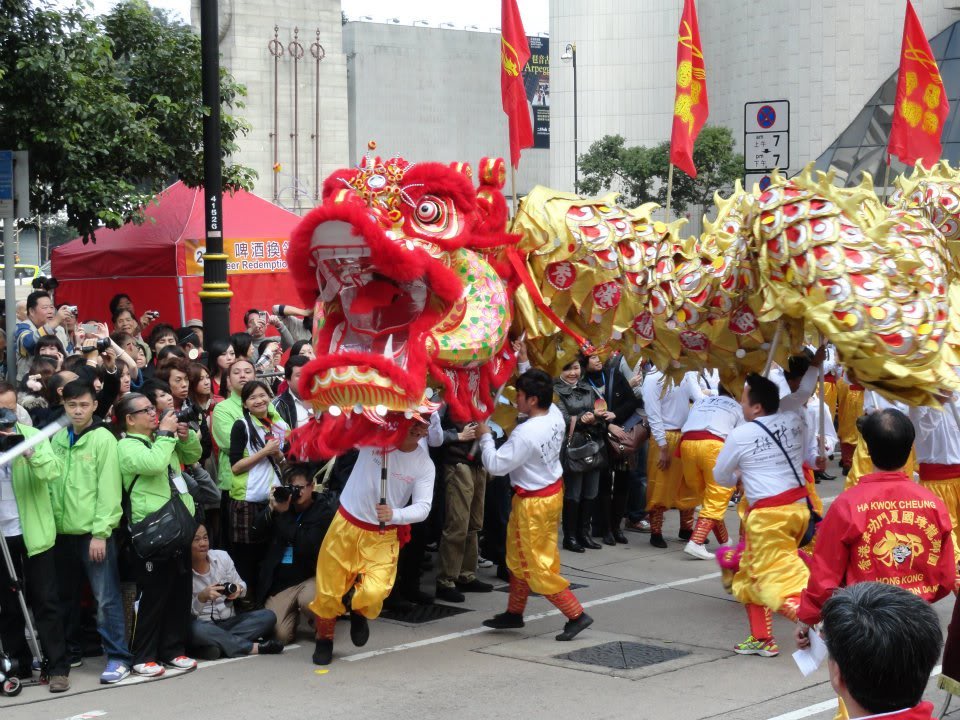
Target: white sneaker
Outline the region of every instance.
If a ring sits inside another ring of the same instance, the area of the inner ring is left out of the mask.
[[[703,545],[695,543],[691,540],[686,545],[684,549],[684,553],[696,559],[705,560],[710,560],[715,559],[715,555],[711,552]]]
[[[478,560],[477,564],[478,568],[484,568],[484,569],[488,568],[493,567],[494,563],[491,561],[481,556],[478,556]]]
[[[184,656],[179,656],[171,660],[164,662],[164,666],[168,668],[186,671],[191,671],[197,669],[197,661],[192,658]]]
[[[135,664],[132,669],[135,674],[147,677],[157,677],[163,675],[165,671],[163,667],[159,664],[154,662],[145,663]]]

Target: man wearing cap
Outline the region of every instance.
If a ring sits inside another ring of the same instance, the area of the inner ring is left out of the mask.
[[[361,448],[354,467],[340,496],[340,507],[325,537],[317,560],[316,575],[316,596],[309,606],[316,615],[316,646],[312,661],[318,665],[328,665],[332,660],[335,620],[346,611],[342,598],[353,589],[350,611],[350,637],[355,646],[364,646],[369,638],[368,620],[377,618],[395,582],[399,549],[410,537],[409,525],[426,519],[432,503],[435,469],[426,448],[427,420],[416,414],[405,436],[394,449]],[[385,461],[387,466],[386,504],[380,504],[382,468]]]

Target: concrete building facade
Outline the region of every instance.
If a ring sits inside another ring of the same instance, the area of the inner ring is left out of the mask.
[[[697,4],[706,67],[710,110],[708,124],[730,127],[740,146],[744,127],[744,103],[766,100],[790,100],[790,173],[817,159],[859,114],[863,107],[898,66],[905,4],[902,0],[769,0],[745,3],[722,0],[700,0]],[[608,134],[622,134],[630,145],[653,145],[669,139],[673,113],[677,32],[683,0],[646,0],[626,3],[615,0],[551,0],[550,33],[551,41],[552,127],[550,157],[550,184],[557,188],[572,188],[574,173],[573,124],[573,69],[560,57],[569,42],[577,46],[579,153],[585,152],[590,143]],[[932,37],[960,19],[957,0],[913,0],[928,37]]]

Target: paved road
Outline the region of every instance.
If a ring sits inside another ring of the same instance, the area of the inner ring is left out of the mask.
[[[202,663],[195,673],[142,682],[135,678],[108,689],[95,684],[102,662],[91,658],[71,675],[74,690],[63,696],[52,696],[43,688],[26,688],[18,698],[0,698],[0,717],[13,720],[74,718],[96,711],[106,718],[173,718],[250,719],[290,717],[349,717],[353,720],[407,717],[455,719],[510,717],[585,720],[612,718],[691,720],[790,720],[832,718],[833,698],[825,667],[803,679],[791,658],[790,624],[779,618],[774,622],[782,653],[774,659],[736,656],[730,648],[747,634],[746,614],[722,589],[714,563],[692,560],[682,553],[683,543],[673,540],[666,551],[650,547],[647,536],[630,533],[630,545],[579,554],[563,553],[563,575],[584,587],[576,591],[596,623],[570,644],[552,640],[563,622],[543,598],[531,598],[524,630],[497,633],[481,628],[481,620],[505,609],[505,592],[468,596],[464,613],[423,625],[406,625],[381,619],[371,624],[371,641],[361,650],[350,645],[347,624],[338,624],[335,661],[325,673],[311,665],[312,640],[305,635],[282,655]],[[635,642],[674,652],[667,661],[633,670],[613,670],[556,657],[608,642]],[[952,596],[936,605],[945,629],[953,606]],[[926,696],[939,708],[945,696],[931,680]],[[835,495],[842,486],[838,482],[821,484],[823,496]],[[675,512],[666,525],[666,536],[676,538],[677,520]]]

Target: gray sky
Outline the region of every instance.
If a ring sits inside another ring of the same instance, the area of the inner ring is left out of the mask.
[[[342,7],[349,19],[358,19],[363,16],[369,16],[380,22],[396,17],[404,24],[410,24],[418,20],[424,20],[433,25],[449,22],[460,28],[475,24],[479,30],[487,31],[500,25],[500,15],[501,3],[497,0],[475,0],[471,2],[452,2],[448,0],[342,0]],[[527,34],[545,33],[549,31],[549,0],[517,0]],[[172,11],[185,21],[189,21],[190,11],[190,0],[147,0],[151,5]],[[103,13],[115,4],[117,0],[93,0],[94,12]]]

